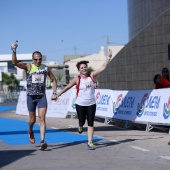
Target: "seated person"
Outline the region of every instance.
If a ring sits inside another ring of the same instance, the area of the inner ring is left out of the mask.
[[[170,87],[170,81],[169,81],[164,77],[158,74],[155,75],[153,80],[155,85],[155,89],[166,88]]]

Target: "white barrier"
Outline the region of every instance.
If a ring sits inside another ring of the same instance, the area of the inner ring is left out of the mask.
[[[101,89],[96,89],[95,96],[96,94],[96,102],[97,106],[96,111],[96,116],[100,116],[104,117],[120,119],[122,120],[139,121],[159,123],[170,123],[170,90],[168,87],[167,89],[151,90],[126,91],[107,90]],[[70,101],[68,111],[73,112],[75,112],[74,102],[75,94],[74,90],[72,93],[72,101]]]
[[[95,93],[96,99],[96,106],[97,104],[96,112],[96,116],[103,117],[113,118],[123,120],[155,123],[170,124],[170,88],[165,88],[167,89],[149,90],[123,91],[114,90],[96,89]],[[76,112],[74,103],[76,94],[75,89],[71,89],[61,96],[57,102],[50,100],[51,95],[53,90],[47,90],[47,98],[48,104],[47,117],[60,117],[65,118],[68,112]],[[26,93],[21,91],[19,98],[17,108],[17,114],[28,114],[26,103]]]
[[[46,90],[46,95],[47,99],[48,107],[46,115],[48,117],[52,117],[65,118],[67,116],[68,110],[68,106],[70,98],[71,92],[71,90],[68,91],[60,97],[57,101],[51,100],[51,98],[53,91],[51,90]],[[27,115],[29,114],[27,108],[27,101],[26,92],[24,91],[23,90],[20,94],[18,101],[17,107],[16,109],[16,113],[22,115]]]

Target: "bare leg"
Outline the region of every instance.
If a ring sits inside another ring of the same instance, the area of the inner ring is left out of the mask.
[[[92,141],[94,133],[94,127],[88,126],[88,142],[90,143]]]
[[[35,122],[36,122],[36,112],[29,112],[29,118],[30,116],[29,123],[29,130],[27,131],[32,132],[33,131],[33,127]]]
[[[46,124],[45,119],[47,108],[39,108],[38,110],[38,114],[40,126],[40,133],[41,141],[44,141],[45,137],[46,128]]]

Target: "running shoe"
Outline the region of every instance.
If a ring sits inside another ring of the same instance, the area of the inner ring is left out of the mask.
[[[83,127],[78,127],[78,132],[80,135],[83,131]]]
[[[42,151],[46,149],[47,147],[47,143],[43,142],[44,143],[40,143],[40,144],[39,150],[43,150]]]
[[[29,140],[33,145],[35,142],[35,140],[33,130],[32,132],[28,132],[29,136]]]
[[[88,142],[87,148],[90,150],[95,150],[95,146],[92,142],[92,140],[89,144]]]
[[[169,140],[168,145],[170,145],[170,141]]]

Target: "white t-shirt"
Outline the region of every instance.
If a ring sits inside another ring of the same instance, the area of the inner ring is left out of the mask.
[[[76,102],[75,103],[82,106],[88,106],[92,105],[96,103],[95,96],[95,91],[94,82],[91,77],[82,78],[81,76],[80,81],[80,83],[78,87],[77,85],[78,94],[76,100]]]

